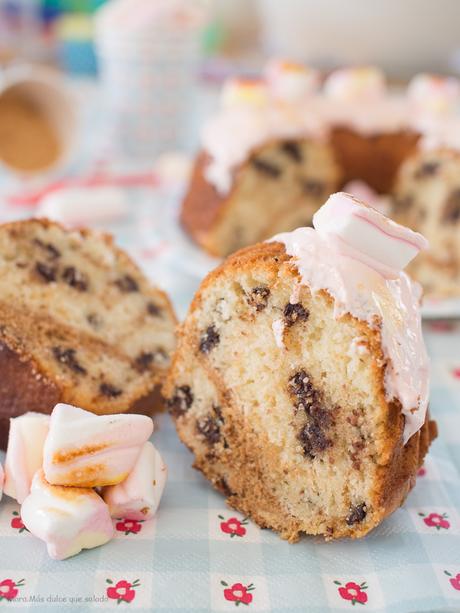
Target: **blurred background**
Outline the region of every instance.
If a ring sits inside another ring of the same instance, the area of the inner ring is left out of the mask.
[[[460,75],[460,1],[452,0],[282,0],[0,0],[0,222],[40,213],[69,225],[91,225],[111,231],[158,283],[174,294],[174,284],[185,285],[184,276],[170,274],[179,259],[189,269],[191,288],[214,263],[191,245],[174,221],[204,120],[217,106],[221,83],[231,75],[257,76],[268,58],[277,57],[303,62],[325,71],[352,64],[373,64],[383,69],[393,84],[402,84],[419,71]]]
[[[267,57],[278,56],[299,60],[325,70],[349,64],[375,64],[384,69],[391,80],[402,81],[420,71],[457,74],[460,70],[460,3],[456,0],[368,0],[324,0],[161,0],[0,0],[0,137],[11,139],[12,126],[33,125],[31,113],[27,119],[25,103],[39,105],[46,120],[52,124],[58,142],[52,143],[45,126],[35,126],[36,140],[31,135],[24,141],[30,158],[18,162],[19,149],[5,154],[0,138],[0,159],[11,172],[0,171],[0,185],[12,178],[28,182],[50,177],[49,169],[60,170],[91,165],[107,159],[149,161],[167,151],[191,151],[196,149],[200,123],[214,107],[219,85],[225,77],[234,74],[257,74]],[[4,95],[11,84],[28,79],[36,82],[15,90],[15,97]],[[61,81],[42,70],[44,66],[59,70]]]

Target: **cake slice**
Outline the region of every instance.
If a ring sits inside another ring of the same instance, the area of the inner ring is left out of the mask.
[[[179,333],[178,346],[164,392],[181,440],[195,454],[195,465],[227,499],[228,503],[264,527],[270,527],[292,542],[303,533],[323,535],[326,539],[364,536],[402,503],[415,482],[415,476],[437,428],[427,417],[428,361],[422,339],[419,306],[420,290],[401,269],[421,249],[427,247],[423,237],[397,224],[346,194],[335,194],[313,219],[317,230],[305,227],[235,253],[202,282]]]
[[[0,226],[0,402],[0,447],[5,447],[9,418],[30,411],[49,413],[58,402],[76,405],[98,414],[132,411],[149,413],[153,410],[155,391],[164,379],[175,343],[176,319],[167,296],[152,286],[128,256],[114,246],[110,237],[89,231],[68,231],[56,224],[42,219],[33,219]]]

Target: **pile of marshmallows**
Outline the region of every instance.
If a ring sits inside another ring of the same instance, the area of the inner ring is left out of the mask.
[[[49,555],[54,559],[62,560],[78,553],[82,550],[97,547],[109,541],[114,533],[112,518],[121,518],[133,520],[146,520],[153,517],[158,507],[167,477],[167,470],[158,451],[148,440],[153,431],[152,418],[141,415],[124,414],[100,416],[66,404],[58,404],[50,416],[34,413],[27,413],[10,421],[10,430],[4,472],[0,464],[0,500],[3,492],[21,503],[21,519],[31,533],[46,543]]]

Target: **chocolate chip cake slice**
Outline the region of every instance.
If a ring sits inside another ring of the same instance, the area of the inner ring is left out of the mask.
[[[166,295],[153,287],[127,255],[113,245],[111,237],[90,231],[68,231],[56,224],[41,218],[0,225],[0,407],[0,442],[4,446],[9,418],[27,411],[50,412],[58,401],[73,404],[100,414],[124,412],[130,410],[151,412],[157,387],[165,376],[175,342],[175,316]]]
[[[195,455],[195,465],[227,498],[228,504],[253,518],[261,527],[270,527],[292,542],[303,533],[323,535],[326,539],[363,536],[400,505],[415,482],[416,472],[437,430],[426,414],[427,362],[421,334],[417,291],[405,273],[396,271],[390,280],[366,263],[338,253],[329,238],[308,227],[237,252],[204,280],[180,329],[177,349],[164,392],[180,438]],[[293,254],[291,247],[302,244],[304,250],[302,260]]]

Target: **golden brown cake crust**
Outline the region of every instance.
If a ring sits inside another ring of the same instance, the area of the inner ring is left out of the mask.
[[[299,277],[296,269],[291,265],[282,245],[278,243],[263,243],[244,249],[231,256],[205,279],[194,298],[185,321],[179,331],[178,346],[164,391],[180,438],[195,455],[194,467],[201,471],[226,498],[229,505],[252,518],[259,526],[272,528],[284,538],[292,542],[298,540],[302,533],[321,534],[327,539],[364,536],[403,503],[408,493],[415,483],[416,475],[431,442],[436,436],[436,426],[428,417],[420,430],[403,446],[404,419],[398,402],[386,402],[384,388],[385,360],[382,351],[379,331],[347,314],[340,321],[354,325],[372,355],[371,375],[373,396],[379,420],[376,432],[374,476],[367,500],[367,516],[359,521],[349,523],[332,518],[317,518],[306,524],[294,513],[289,513],[274,493],[270,483],[282,479],[282,474],[273,474],[267,479],[267,465],[275,472],[279,463],[279,453],[264,433],[254,431],[252,424],[237,405],[231,390],[224,385],[225,371],[212,365],[209,356],[197,350],[196,324],[202,312],[209,313],[203,302],[216,285],[222,290],[225,279],[234,279],[238,285],[237,275],[245,271],[262,270],[268,279],[275,279],[281,268],[287,269],[294,282]],[[194,406],[205,397],[207,406],[211,405],[213,419],[204,422],[200,407]],[[320,292],[326,303],[333,299],[324,292]],[[285,472],[286,483],[292,476],[291,472]],[[218,328],[220,340],[222,344],[222,328]],[[232,351],[226,345],[221,351]]]
[[[91,239],[96,247],[101,244],[116,264],[117,270],[127,272],[136,287],[136,296],[145,301],[147,310],[151,304],[161,305],[163,322],[170,328],[170,336],[174,339],[175,316],[167,296],[159,290],[152,287],[126,253],[114,246],[112,236],[93,233],[87,230],[69,232],[60,225],[45,219],[14,222],[0,226],[0,236],[9,240],[10,245],[17,241],[17,252],[12,259],[1,253],[3,270],[11,270],[20,263],[19,272],[30,271],[30,287],[37,287],[37,295],[27,299],[16,296],[16,300],[0,298],[0,369],[2,373],[0,380],[0,449],[6,445],[9,418],[31,411],[50,413],[57,402],[67,402],[97,413],[140,412],[150,414],[160,407],[158,387],[164,376],[165,368],[152,368],[152,372],[139,374],[138,381],[133,380],[123,393],[106,385],[102,394],[89,393],[87,383],[92,366],[99,367],[97,363],[110,359],[117,360],[121,368],[131,368],[130,377],[135,370],[116,341],[105,340],[97,333],[93,333],[88,321],[86,330],[72,321],[59,323],[51,314],[51,304],[59,295],[70,309],[77,302],[81,311],[86,309],[84,300],[91,294],[83,291],[83,280],[74,269],[69,276],[65,277],[66,263],[61,263],[60,270],[67,280],[57,279],[51,284],[37,276],[33,269],[35,254],[25,268],[17,257],[25,244],[35,242],[39,231],[56,233],[52,237],[60,240],[72,251],[67,242],[70,234],[79,246],[79,240]],[[76,257],[71,253],[59,252],[55,244],[41,244],[38,248],[51,256],[42,258],[50,269],[68,257]],[[42,353],[30,342],[34,333],[44,347],[47,342],[51,351]],[[112,264],[100,264],[99,271],[102,279],[112,271]],[[110,335],[111,326],[116,327],[118,321],[110,321],[110,310],[104,323]],[[39,307],[39,300],[50,291],[46,310]],[[91,361],[81,364],[79,354],[85,349]],[[38,307],[27,309],[27,300],[34,300]],[[120,290],[120,298],[128,301],[130,295]],[[56,347],[65,347],[58,356],[52,354]],[[93,263],[103,256],[95,252]],[[22,259],[27,260],[26,252]]]

